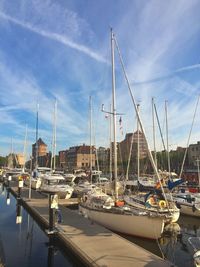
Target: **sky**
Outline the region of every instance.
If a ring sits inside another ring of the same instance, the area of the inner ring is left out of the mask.
[[[200,0],[170,0],[166,1],[158,0],[67,0],[9,0],[0,0],[0,155],[6,155],[11,153],[11,142],[15,153],[23,152],[26,124],[28,128],[27,141],[27,150],[29,154],[36,135],[36,112],[39,103],[39,135],[51,151],[54,104],[57,98],[57,152],[76,145],[89,144],[90,133],[89,128],[89,97],[92,96],[92,143],[98,146],[109,146],[109,120],[101,110],[102,103],[106,111],[110,110],[112,85],[111,68],[110,27],[112,27],[117,40],[134,97],[136,103],[140,104],[140,113],[149,144],[152,148],[152,129],[151,98],[155,101],[163,133],[166,139],[165,122],[165,101],[167,101],[167,110],[169,137],[169,147],[186,146],[200,90],[200,25],[199,20]],[[116,108],[118,113],[123,113],[121,126],[117,116],[117,141],[121,141],[125,138],[125,134],[136,130],[136,117],[133,104],[124,78],[117,51],[115,50],[116,88]],[[200,110],[198,105],[191,136],[190,143],[195,143],[200,140]],[[157,150],[162,149],[159,133],[156,126],[156,142]]]

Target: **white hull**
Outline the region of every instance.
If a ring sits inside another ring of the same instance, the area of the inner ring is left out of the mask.
[[[43,185],[40,187],[40,191],[45,192],[50,192],[54,193],[58,195],[60,199],[67,199],[71,198],[73,192],[73,188],[72,188],[68,186],[54,185],[55,186],[51,185]]]
[[[40,188],[41,184],[41,180],[39,179],[32,178],[31,180],[30,179],[26,179],[25,182],[26,186],[29,187],[30,185],[30,181],[31,181],[31,188],[36,190]]]
[[[200,217],[200,211],[199,209],[195,209],[195,211],[192,206],[190,206],[182,204],[179,203],[180,207],[180,210],[181,214],[188,215],[196,217]]]
[[[173,223],[177,222],[180,216],[180,210],[174,205],[176,204],[172,205],[175,207],[169,209],[168,211],[168,208],[163,209],[159,208],[159,206],[154,207],[150,208],[146,207],[143,203],[139,203],[135,201],[134,200],[134,196],[133,198],[128,196],[124,196],[124,199],[127,204],[133,207],[137,208],[141,210],[147,211],[147,210],[151,212],[155,212],[157,214],[164,215],[162,216],[166,215],[165,223]],[[135,199],[137,200],[137,196]],[[169,213],[170,210],[170,215]]]
[[[152,217],[140,215],[134,215],[132,214],[130,215],[113,213],[108,211],[101,211],[88,208],[84,205],[80,203],[79,209],[82,214],[87,217],[93,221],[102,225],[111,230],[122,233],[135,236],[151,239],[156,239],[160,237],[163,231],[164,227],[164,218],[160,217]]]

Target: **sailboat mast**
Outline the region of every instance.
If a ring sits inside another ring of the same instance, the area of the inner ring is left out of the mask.
[[[55,172],[56,166],[56,130],[57,116],[57,100],[55,100],[54,115],[54,162],[53,169]]]
[[[39,105],[37,102],[37,106],[36,121],[36,146],[35,151],[36,155],[35,160],[36,160],[35,165],[35,170],[37,170],[38,166],[38,117],[39,109]]]
[[[113,119],[113,142],[114,150],[113,148],[114,156],[114,172],[115,190],[115,196],[116,200],[118,199],[117,182],[117,152],[116,135],[116,102],[115,85],[115,66],[114,49],[114,35],[112,29],[111,30],[111,53],[112,71],[112,103],[113,113],[112,111]]]
[[[92,182],[92,98],[90,95],[89,99],[89,103],[90,115],[90,174],[91,184]]]
[[[24,144],[23,155],[24,163],[22,168],[22,172],[25,172],[25,168],[26,158],[26,154],[27,140],[27,125],[26,123],[25,134]]]
[[[139,130],[139,121],[137,117],[137,175],[139,180],[140,172],[140,145]],[[137,104],[137,109],[139,113],[139,104]]]
[[[112,150],[112,115],[111,117],[112,111],[112,106],[110,103],[110,109],[109,124],[110,128],[109,132],[110,144],[110,164],[109,168],[110,174],[110,181],[112,181],[112,153],[113,155]]]
[[[154,98],[152,98],[152,115],[153,129],[153,139],[154,153],[154,161],[157,168],[157,159],[156,146],[156,142],[155,127],[155,121],[154,106]]]
[[[166,137],[167,151],[167,155],[168,169],[169,174],[171,177],[171,173],[170,160],[169,147],[169,143],[168,130],[168,116],[167,105],[167,101],[165,101],[165,107],[166,121]]]

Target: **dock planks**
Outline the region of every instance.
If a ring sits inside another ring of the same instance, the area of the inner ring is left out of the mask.
[[[65,200],[61,200],[61,205],[59,205],[62,216],[62,223],[56,225],[58,231],[57,235],[60,240],[67,250],[71,250],[85,265],[97,267],[134,267],[132,266],[141,267],[166,267],[173,266],[171,262],[166,261],[146,250],[138,246],[107,229],[79,215],[77,211],[74,211],[67,208],[65,206],[76,203],[78,201]],[[48,198],[36,191],[32,190],[32,199],[28,200],[28,189],[24,188],[22,191],[22,203],[36,218],[45,228],[48,228],[49,211],[48,208]],[[11,190],[16,197],[17,187],[12,187]]]

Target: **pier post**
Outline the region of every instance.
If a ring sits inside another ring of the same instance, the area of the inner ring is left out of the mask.
[[[49,229],[48,234],[54,234],[55,232],[55,209],[59,208],[58,207],[58,195],[54,193],[49,193]]]
[[[9,189],[10,185],[10,181],[12,180],[12,176],[10,174],[8,177],[7,186]]]
[[[23,186],[23,178],[22,180],[21,176],[19,176],[18,181],[18,194],[17,198],[20,199],[21,197],[21,190]]]

